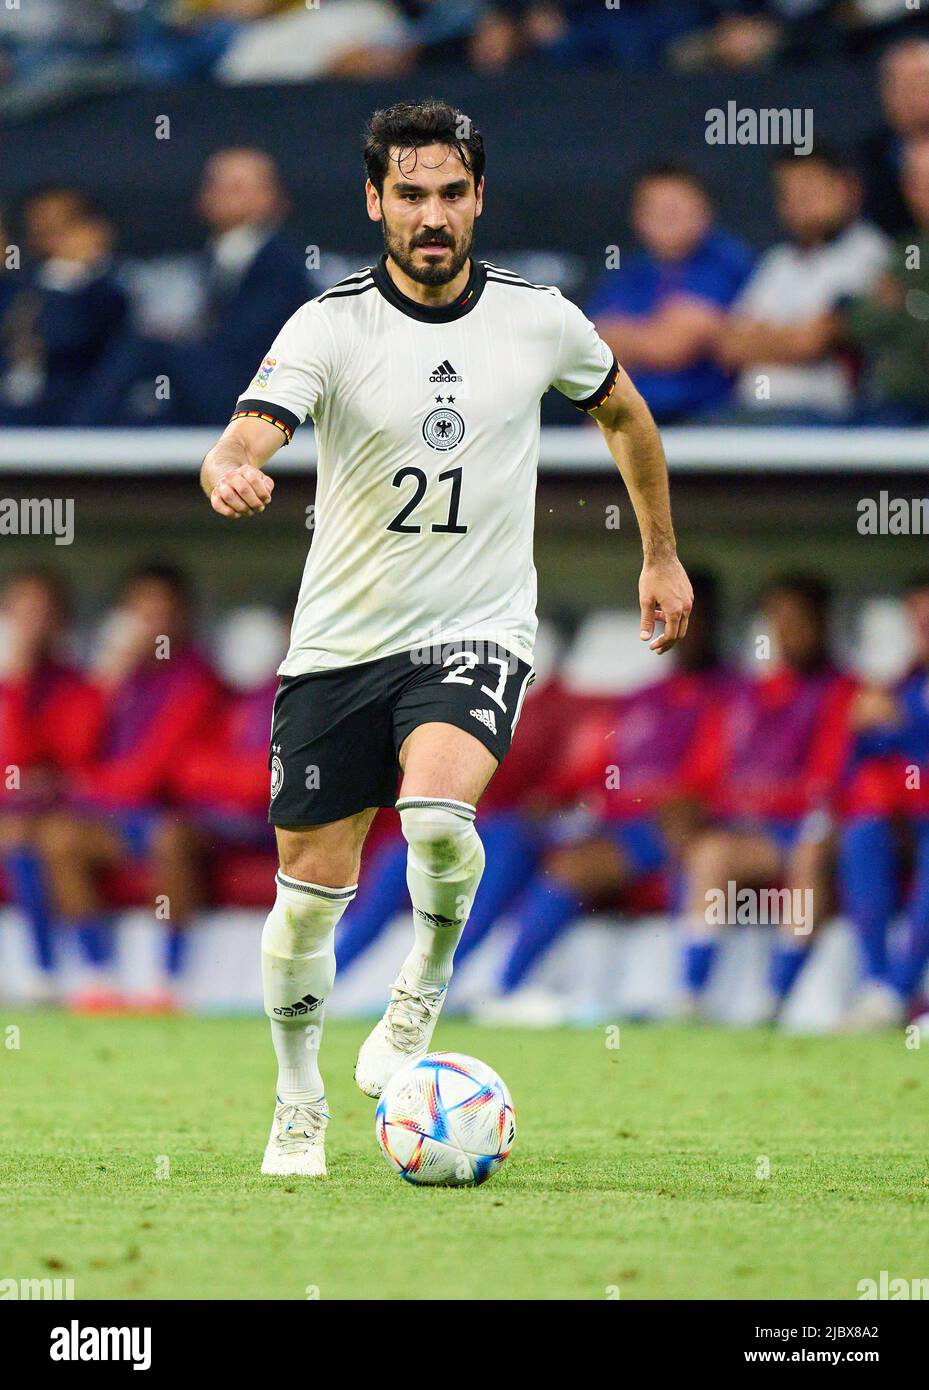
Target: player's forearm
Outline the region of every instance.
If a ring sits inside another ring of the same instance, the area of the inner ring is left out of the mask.
[[[213,490],[223,477],[248,464],[260,467],[260,463],[251,456],[245,440],[239,435],[224,435],[207,454],[203,461],[200,474],[201,487],[208,498],[212,495]]]
[[[659,432],[645,403],[637,394],[627,402],[623,411],[610,423],[599,422],[608,446],[622,477],[634,509],[641,535],[644,555],[650,560],[676,555],[676,543],[671,514],[667,467]]]

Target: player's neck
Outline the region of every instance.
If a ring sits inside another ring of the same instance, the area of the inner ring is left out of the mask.
[[[405,273],[388,254],[384,263],[388,274],[398,290],[409,299],[428,308],[440,308],[454,303],[461,296],[469,282],[472,271],[472,261],[470,257],[454,279],[442,285],[427,285],[415,280]]]

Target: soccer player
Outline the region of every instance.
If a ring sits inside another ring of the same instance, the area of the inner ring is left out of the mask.
[[[484,193],[484,145],[470,119],[441,101],[377,111],[370,123],[365,151],[367,214],[382,227],[386,250],[376,264],[356,272],[302,308],[282,329],[202,468],[201,484],[218,514],[237,519],[261,514],[273,497],[265,466],[309,414],[315,419],[318,445],[317,524],[299,597],[272,726],[270,815],[278,841],[277,896],[261,938],[265,1003],[278,1062],[278,1102],[262,1168],[268,1174],[324,1174],[327,1112],[318,1060],[323,1010],[334,979],[334,928],[354,895],[364,838],[378,807],[396,804],[408,847],[407,880],[413,907],[413,944],[395,980],[387,1010],[359,1051],[354,1077],[363,1093],[376,1098],[399,1067],[427,1052],[452,971],[453,956],[483,871],[484,851],[474,824],[477,801],[508,748],[532,674],[536,584],[532,541],[541,395],[553,385],[598,422],[632,499],[645,547],[640,592],[643,637],[657,653],[668,652],[685,633],[693,594],[676,552],[662,444],[648,410],[589,321],[553,287],[535,285],[471,254]]]
[[[546,781],[556,773],[559,757],[559,740],[576,715],[579,704],[564,687],[556,671],[545,672],[528,688],[520,718],[520,736],[482,795],[482,841],[485,853],[485,868],[469,914],[468,924],[456,948],[455,965],[460,965],[484,940],[511,903],[520,895],[544,847],[539,825],[546,800]],[[337,970],[343,972],[362,956],[408,900],[406,877],[406,844],[401,835],[384,843],[366,864],[365,877],[358,896],[345,917],[337,949]]]

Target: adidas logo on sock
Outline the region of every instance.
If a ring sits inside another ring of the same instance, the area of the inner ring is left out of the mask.
[[[414,913],[420,918],[432,925],[438,927],[448,927],[461,925],[458,920],[449,918],[441,914],[434,914],[418,908],[414,908]]]
[[[496,726],[495,716],[492,710],[484,709],[473,709],[469,711],[470,715],[486,726],[495,735],[497,731]]]
[[[456,373],[455,369],[446,358],[436,369],[429,379],[431,383],[463,382],[463,377]]]
[[[275,1007],[272,1012],[275,1016],[285,1018],[300,1016],[315,1010],[322,1001],[312,995],[308,994],[291,1006],[281,1007]]]

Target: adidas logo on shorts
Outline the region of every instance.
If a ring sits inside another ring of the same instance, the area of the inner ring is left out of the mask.
[[[495,717],[492,710],[484,709],[473,709],[469,711],[470,715],[486,726],[493,734],[497,733]]]

